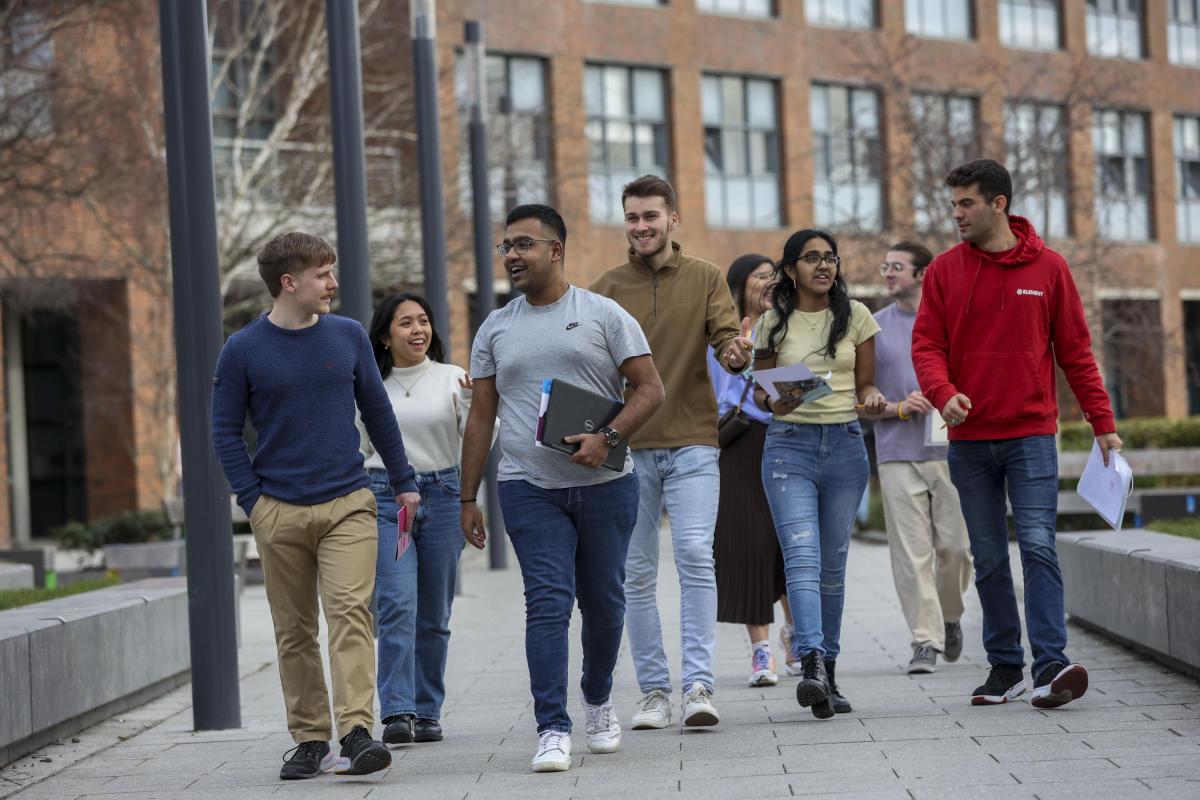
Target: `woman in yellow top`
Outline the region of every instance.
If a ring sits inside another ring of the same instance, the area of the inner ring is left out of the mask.
[[[802,679],[797,686],[797,701],[822,720],[852,708],[837,689],[834,674],[839,645],[844,595],[844,579],[852,524],[869,476],[868,459],[855,407],[861,404],[868,411],[881,411],[886,402],[874,384],[874,337],[880,328],[865,305],[850,298],[841,272],[836,239],[825,231],[806,229],[793,234],[785,243],[771,309],[758,320],[755,371],[804,363],[813,374],[826,379],[833,393],[807,402],[785,395],[774,402],[760,386],[754,392],[755,403],[774,414],[767,433],[761,473],[784,558],[788,600],[794,621],[793,647],[802,664]]]

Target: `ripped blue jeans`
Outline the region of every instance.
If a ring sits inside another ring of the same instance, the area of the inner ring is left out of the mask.
[[[859,421],[836,424],[801,424],[775,421],[768,428],[762,466],[762,478],[784,558],[788,599],[793,618],[795,656],[801,657],[814,650],[827,659],[836,659],[839,652],[846,566],[852,525],[869,476],[869,464]]]

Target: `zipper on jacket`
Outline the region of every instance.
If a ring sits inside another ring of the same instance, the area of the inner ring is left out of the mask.
[[[653,289],[652,300],[652,319],[657,319],[657,292],[659,281],[659,275],[658,270],[652,270],[652,285]]]

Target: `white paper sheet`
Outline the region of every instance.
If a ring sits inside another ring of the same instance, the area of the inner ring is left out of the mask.
[[[1109,466],[1105,467],[1098,444],[1094,442],[1092,450],[1078,483],[1077,492],[1086,501],[1095,508],[1098,514],[1116,530],[1120,530],[1127,501],[1132,491],[1133,473],[1127,462],[1118,452],[1109,451]]]
[[[936,410],[926,416],[925,445],[930,446],[946,445],[949,443],[947,427],[941,416]]]

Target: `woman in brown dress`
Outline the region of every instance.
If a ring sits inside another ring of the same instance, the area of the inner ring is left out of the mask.
[[[791,618],[786,599],[782,554],[761,481],[761,467],[766,431],[771,415],[755,406],[751,397],[753,379],[749,370],[741,376],[733,376],[721,369],[709,352],[709,369],[721,416],[739,404],[750,420],[749,427],[720,453],[720,503],[715,527],[714,550],[718,596],[717,621],[746,625],[752,647],[751,686],[775,685],[778,681],[770,645],[770,626],[774,620],[774,603],[782,598],[785,623],[780,635],[789,674],[793,674],[790,641]],[[726,277],[740,318],[750,318],[751,329],[770,304],[771,289],[776,278],[772,260],[759,254],[745,254],[732,262]]]

